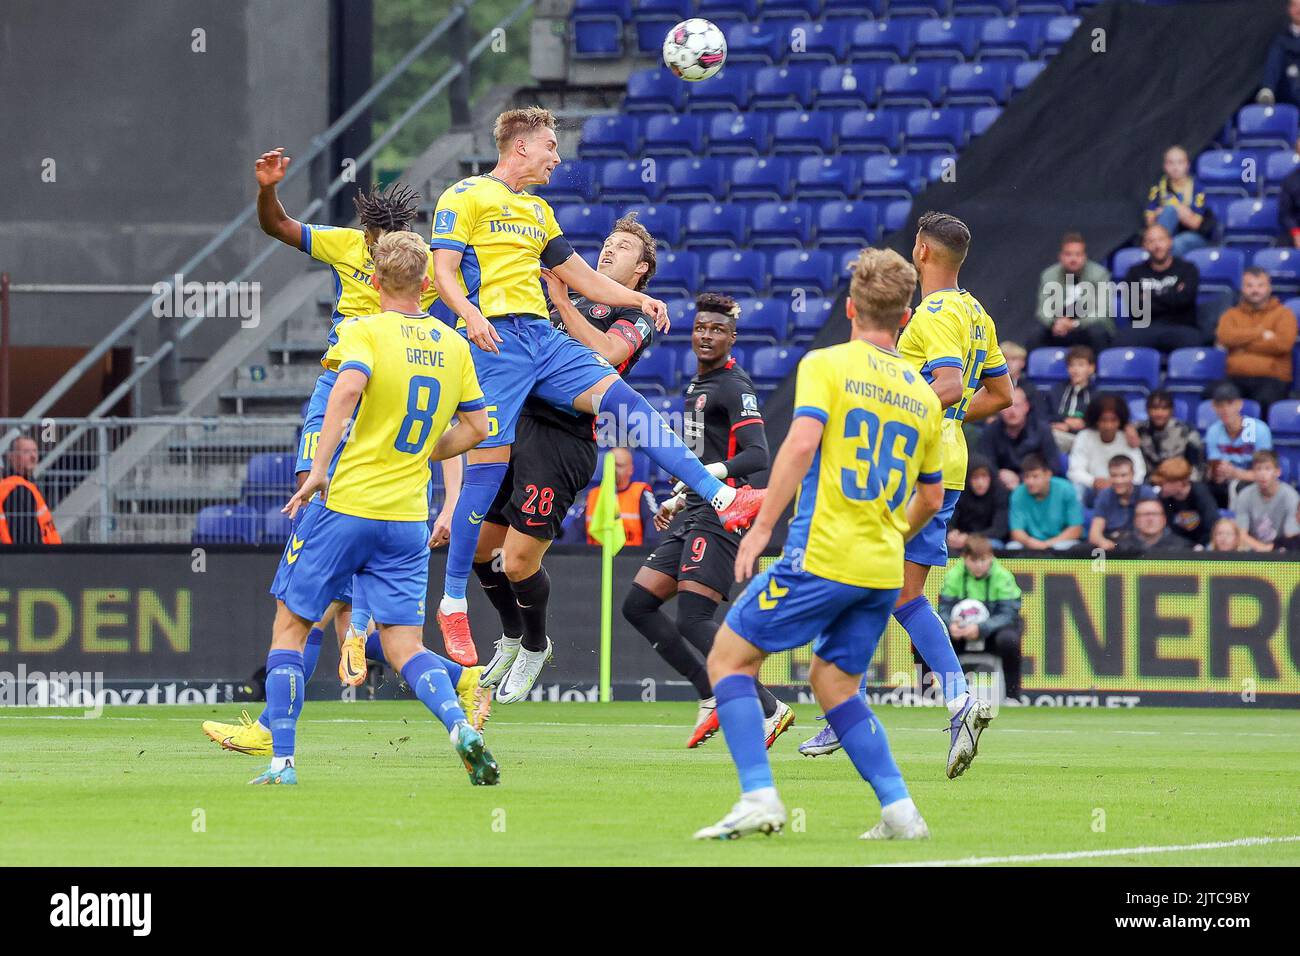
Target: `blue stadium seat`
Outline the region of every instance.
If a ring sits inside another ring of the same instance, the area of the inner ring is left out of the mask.
[[[1225,376],[1225,353],[1218,349],[1205,347],[1178,348],[1169,354],[1164,387],[1172,392],[1184,392],[1199,395],[1212,383],[1222,380]]]
[[[643,351],[640,357],[630,371],[628,379],[640,391],[645,392],[652,389],[663,395],[674,389],[677,383],[679,353],[669,344],[656,344]]]
[[[243,504],[206,506],[198,512],[192,538],[193,544],[257,544],[259,537],[259,513],[253,509]]]
[[[1008,72],[1002,63],[957,64],[950,70],[947,81],[947,92],[945,103],[950,106],[964,104],[1001,106],[1010,98],[1010,81]]]
[[[863,201],[833,201],[822,205],[817,214],[818,247],[833,252],[846,246],[854,250],[859,250],[865,246],[874,243],[879,237],[878,209],[874,204]]]
[[[723,112],[713,116],[708,125],[709,152],[714,155],[732,154],[753,155],[764,155],[770,151],[771,139],[771,116],[761,113],[741,113]]]
[[[1267,106],[1253,104],[1241,107],[1236,118],[1236,146],[1242,148],[1253,147],[1276,148],[1286,150],[1294,150],[1300,126],[1300,110],[1290,103]]]
[[[1279,457],[1279,462],[1281,470],[1281,477],[1283,481],[1293,485],[1300,483],[1300,447],[1289,447],[1283,446],[1275,449]]]
[[[798,289],[825,295],[836,288],[835,264],[831,254],[818,250],[780,250],[773,256],[771,266],[771,284],[774,292],[787,291]]]
[[[984,107],[974,111],[971,116],[971,139],[976,138],[983,135],[996,121],[1003,111],[1001,107]]]
[[[571,45],[573,56],[578,59],[616,59],[622,57],[624,52],[623,46],[624,26],[627,21],[615,13],[585,14],[577,11],[571,19]]]
[[[693,15],[695,8],[695,0],[636,0],[635,5],[634,15],[637,20],[656,19],[672,25]]]
[[[981,59],[995,57],[1000,59],[1015,58],[1028,61],[1036,56],[1042,44],[1042,26],[1040,21],[1032,17],[1002,17],[986,19],[980,28],[979,43],[979,54]]]
[[[1067,15],[1087,6],[1093,5],[1101,0],[1018,0],[1017,9],[1021,15],[1042,14],[1053,16]]]
[[[1044,35],[1043,53],[1056,54],[1069,40],[1078,28],[1082,18],[1068,15],[1059,15],[1047,20]]]
[[[598,177],[597,170],[600,164],[578,160],[561,163],[552,173],[550,182],[541,189],[541,194],[551,203],[574,201],[586,203],[595,197],[595,187]]]
[[[752,94],[753,71],[742,65],[733,64],[707,80],[677,85],[688,87],[687,98],[687,107],[693,111],[728,109],[742,111],[748,107]]]
[[[828,113],[815,113],[798,110],[789,110],[778,114],[772,124],[772,149],[778,153],[829,153],[835,146],[835,122]]]
[[[918,26],[913,54],[914,60],[927,59],[944,59],[960,62],[973,58],[978,42],[978,21],[974,18],[963,18],[923,21]]]
[[[799,202],[767,201],[755,205],[751,212],[751,246],[780,246],[794,248],[804,248],[812,242],[813,212],[807,203]]]
[[[1128,409],[1131,423],[1135,425],[1143,422],[1148,419],[1148,414],[1146,410],[1146,398],[1142,396],[1132,396],[1127,399]]]
[[[842,114],[838,135],[838,144],[841,152],[876,152],[891,153],[901,150],[901,126],[898,112],[881,110],[867,112],[852,110]]]
[[[912,156],[869,155],[865,159],[862,166],[862,196],[898,196],[910,199],[919,192],[923,184],[923,177],[919,158]]]
[[[653,154],[695,157],[704,152],[704,121],[700,116],[672,114],[657,114],[647,118],[643,128],[644,150]]]
[[[852,61],[876,59],[900,63],[909,58],[915,43],[916,24],[911,19],[892,19],[868,21],[858,24],[853,31],[849,56]]]
[[[680,209],[674,206],[662,203],[637,205],[626,208],[626,212],[637,212],[639,220],[655,239],[656,245],[670,250],[676,248],[683,242],[683,217]]]
[[[809,70],[788,66],[772,66],[759,69],[754,76],[751,109],[804,109],[811,106],[813,98],[813,77]]]
[[[1224,234],[1226,244],[1254,248],[1261,248],[1272,244],[1278,232],[1278,203],[1276,198],[1258,199],[1236,199],[1228,206]]]
[[[636,40],[636,48],[639,53],[647,56],[660,54],[668,30],[678,20],[655,20],[637,19],[633,24]]]
[[[904,17],[926,18],[931,20],[943,17],[947,12],[948,0],[890,0],[889,7],[889,14],[891,18]]]
[[[296,486],[295,473],[296,457],[289,453],[259,453],[251,456],[247,463],[246,475],[241,492],[243,502],[259,512],[278,503],[281,507],[292,495]]]
[[[665,67],[634,71],[629,77],[622,108],[627,111],[679,111],[685,108],[687,84],[680,81]]]
[[[994,16],[1008,16],[1015,10],[1015,0],[952,0],[951,7],[952,14],[956,16],[966,16],[978,14]]]
[[[912,203],[911,199],[894,199],[885,201],[881,205],[882,212],[880,218],[883,228],[883,235],[887,236],[904,228],[907,224],[910,215]]]
[[[823,67],[818,73],[816,85],[816,101],[818,108],[841,107],[856,109],[874,106],[879,96],[882,67],[875,62]]]
[[[615,160],[606,162],[600,176],[600,188],[601,198],[607,201],[642,202],[658,200],[664,189],[663,163],[656,163],[654,176],[649,173],[650,167],[644,165],[644,160],[634,160],[624,161]]]
[[[666,419],[671,428],[675,423],[679,424],[684,410],[684,399],[682,395],[659,396],[648,400],[654,410]]]
[[[633,0],[575,0],[573,7],[573,13],[577,15],[606,15],[620,18],[625,21],[631,19],[633,14]]]
[[[640,127],[636,117],[627,115],[592,117],[584,121],[579,148],[579,155],[584,158],[624,158],[637,154],[641,148]]]
[[[1218,418],[1214,410],[1212,400],[1206,398],[1195,405],[1195,423],[1198,430],[1204,433]],[[1242,415],[1258,418],[1261,410],[1258,401],[1251,399],[1243,399],[1242,408]],[[1288,399],[1274,403],[1270,410],[1289,404],[1295,406],[1294,400]],[[1282,411],[1279,416],[1285,417],[1286,412]],[[1274,428],[1270,422],[1270,431]]]
[[[841,20],[827,20],[814,23],[797,25],[791,32],[790,62],[819,61],[837,64],[845,61],[852,39],[853,27]]]
[[[259,543],[266,545],[275,545],[283,547],[292,532],[292,520],[289,516],[282,513],[281,506],[271,506],[260,517],[260,526]]]
[[[948,153],[942,153],[928,156],[928,163],[926,176],[927,182],[931,183],[939,181],[950,171],[955,175],[956,155]],[[949,176],[949,181],[952,181],[953,176]]]
[[[615,218],[613,209],[607,206],[578,204],[566,204],[554,207],[557,222],[565,236],[572,241],[586,241],[602,243],[610,233]]]
[[[734,248],[744,245],[748,235],[747,208],[739,204],[704,203],[695,203],[688,208],[686,216],[686,242],[692,248],[712,246],[723,246]]]
[[[1210,150],[1201,154],[1196,160],[1196,180],[1206,193],[1247,197],[1256,193],[1259,172],[1263,163],[1263,156],[1254,150]]]
[[[1270,406],[1267,423],[1277,444],[1292,446],[1300,445],[1300,401],[1289,398],[1275,402]]]
[[[700,269],[698,256],[691,251],[670,252],[658,257],[656,273],[649,283],[649,288],[657,295],[674,292],[682,296],[692,296],[699,287]]]
[[[1270,247],[1256,251],[1251,264],[1268,271],[1275,293],[1282,295],[1292,295],[1300,291],[1300,252],[1293,248],[1279,247]]]
[[[1116,251],[1112,257],[1111,270],[1114,277],[1118,280],[1123,278],[1131,267],[1147,259],[1148,255],[1143,249],[1135,247],[1125,247]]]
[[[800,199],[825,198],[849,198],[857,193],[861,180],[857,161],[851,157],[809,156],[799,161],[796,176],[796,192]]]
[[[757,296],[767,290],[767,263],[763,253],[752,250],[717,250],[708,254],[705,261],[704,277],[709,290],[740,296]]]
[[[738,23],[725,28],[728,53],[728,61],[734,64],[751,63],[770,65],[782,59],[789,43],[788,33],[770,24]]]
[[[922,62],[891,65],[884,71],[882,83],[881,105],[907,105],[933,107],[939,105],[942,99],[943,83],[942,64]]]
[[[655,341],[670,340],[690,340],[696,312],[694,300],[689,298],[673,298],[666,301],[670,322],[670,330],[665,334],[656,333]]]
[[[1025,373],[1027,378],[1040,387],[1068,380],[1066,349],[1057,347],[1045,347],[1031,350],[1028,355]]]
[[[1266,157],[1264,178],[1266,193],[1275,193],[1283,180],[1300,165],[1300,156],[1292,150],[1284,150],[1271,153]]]
[[[814,19],[821,13],[822,5],[821,0],[764,0],[761,7],[762,16],[766,18],[776,16],[795,16],[805,19]]]
[[[1029,87],[1036,78],[1045,69],[1046,64],[1040,61],[1035,61],[1017,65],[1013,73],[1013,90],[1019,92]]]
[[[821,297],[807,297],[801,302],[802,308],[792,308],[793,330],[793,339],[798,342],[809,342],[826,323],[832,313],[834,304],[832,300]]]
[[[1196,266],[1200,275],[1200,291],[1223,291],[1234,292],[1239,288],[1241,276],[1245,266],[1246,257],[1240,250],[1217,247],[1204,247],[1187,252],[1186,258]]]
[[[950,109],[941,110],[917,109],[908,113],[904,128],[905,140],[909,153],[919,149],[940,149],[954,154],[961,149],[965,141],[965,116],[962,112]]]
[[[824,0],[823,7],[823,15],[827,18],[881,19],[885,15],[887,0]]]
[[[747,21],[757,19],[760,11],[760,5],[759,0],[697,0],[697,15],[719,24],[730,21],[742,20]]]
[[[789,197],[794,184],[791,161],[784,157],[761,158],[757,157],[741,157],[733,162],[730,175],[731,188],[730,195],[732,199],[783,199]]]
[[[765,340],[775,345],[784,342],[788,335],[790,320],[790,307],[783,299],[744,298],[739,300],[741,315],[738,325],[738,337],[748,344],[756,340]]]
[[[801,354],[798,350],[776,345],[758,347],[753,351],[748,368],[749,373],[756,383],[775,384],[786,378],[795,368]]]
[[[724,165],[719,159],[707,158],[675,159],[667,164],[665,197],[674,200],[712,200],[725,196],[727,187]]]
[[[1141,347],[1105,348],[1097,358],[1097,385],[1099,390],[1113,390],[1128,389],[1141,391],[1145,393],[1158,387],[1160,376],[1160,354],[1156,349]]]

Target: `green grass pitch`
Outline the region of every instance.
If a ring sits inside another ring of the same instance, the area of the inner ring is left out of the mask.
[[[931,841],[872,845],[856,838],[879,818],[877,803],[843,754],[812,759],[796,755],[796,744],[818,727],[813,706],[797,707],[798,723],[772,750],[775,777],[792,819],[784,834],[725,843],[695,843],[691,832],[721,817],[736,797],[736,778],[721,735],[694,752],[684,750],[693,704],[524,704],[496,708],[487,739],[503,770],[500,787],[472,788],[441,731],[417,702],[311,703],[299,728],[299,787],[246,787],[266,761],[220,750],[199,732],[203,718],[235,719],[233,707],[112,707],[99,719],[83,719],[67,711],[0,711],[0,860],[13,865],[250,865],[254,864],[839,865],[957,860],[1155,848],[1153,852],[1028,861],[1087,865],[1300,864],[1300,836],[1300,713],[1262,710],[1003,710],[986,734],[973,769],[955,782],[942,776],[947,743],[942,714],[934,709],[878,708],[910,790],[932,829]],[[1266,837],[1279,842],[1200,849],[1168,848]]]

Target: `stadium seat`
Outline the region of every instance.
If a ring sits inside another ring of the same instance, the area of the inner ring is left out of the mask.
[[[1066,350],[1058,347],[1033,348],[1028,354],[1025,375],[1039,387],[1068,380]]]
[[[761,7],[762,17],[767,18],[777,16],[784,16],[799,17],[805,19],[815,19],[822,11],[822,0],[764,0]]]
[[[923,17],[929,20],[937,19],[946,15],[948,6],[948,0],[890,0],[889,7],[889,17]]]
[[[867,21],[858,24],[852,33],[849,56],[851,61],[878,59],[900,63],[909,58],[914,47],[916,27],[914,20],[892,19]]]
[[[822,204],[817,217],[818,247],[833,252],[847,245],[855,251],[879,239],[878,209],[871,203],[862,201],[835,202]]]
[[[796,192],[801,199],[824,198],[849,198],[857,192],[860,183],[859,164],[851,157],[829,157],[811,156],[800,159],[796,174]]]
[[[881,105],[903,105],[935,107],[941,104],[943,85],[942,64],[922,62],[898,64],[888,67],[883,74],[881,99]]]
[[[730,154],[763,155],[769,152],[771,141],[771,117],[762,113],[736,113],[724,112],[713,116],[708,127],[709,153],[715,155]]]
[[[877,152],[892,153],[901,150],[901,130],[898,113],[886,111],[863,111],[854,110],[843,113],[840,123],[838,137],[840,152]]]
[[[670,330],[664,334],[656,333],[655,341],[668,340],[690,340],[696,312],[694,300],[689,298],[675,298],[666,301],[670,322]]]
[[[766,66],[754,74],[754,94],[749,103],[751,109],[763,110],[778,109],[806,109],[813,104],[813,74],[807,70],[787,66]]]
[[[767,290],[767,263],[763,253],[752,250],[716,250],[706,255],[704,274],[708,289],[738,296],[757,296]]]
[[[780,250],[773,256],[771,266],[771,284],[774,292],[789,291],[799,289],[820,294],[826,294],[834,290],[836,283],[833,258],[829,253],[818,250]]]
[[[735,248],[745,244],[748,234],[747,211],[745,207],[738,204],[696,203],[688,208],[686,215],[686,243],[693,248],[707,246],[724,246]]]
[[[887,0],[823,0],[823,16],[830,18],[880,19],[885,16]]]
[[[790,307],[783,299],[742,298],[739,302],[741,313],[738,330],[738,337],[748,344],[755,340],[765,340],[773,344],[782,344],[788,336],[790,320]]]
[[[195,527],[192,537],[192,544],[257,544],[259,537],[259,513],[245,504],[205,506],[197,514]]]
[[[572,241],[586,241],[603,243],[610,232],[615,218],[613,209],[607,206],[578,204],[566,204],[554,207],[557,222],[565,236]]]
[[[584,5],[580,1],[571,20],[571,45],[573,56],[578,59],[616,59],[623,56],[624,25],[630,17],[620,17],[616,11],[588,14],[581,12]],[[630,1],[615,6],[630,6]]]
[[[1280,295],[1293,295],[1300,291],[1300,252],[1293,248],[1279,247],[1269,247],[1256,251],[1251,262],[1254,266],[1265,269],[1269,274],[1274,292]]]
[[[667,344],[658,344],[644,350],[638,360],[633,366],[628,376],[629,381],[640,391],[655,390],[660,394],[665,394],[676,387],[678,370],[678,352]]]
[[[1193,347],[1173,350],[1169,355],[1164,387],[1172,392],[1182,392],[1200,395],[1208,385],[1223,379],[1225,375],[1225,353],[1219,349],[1206,347]]]
[[[275,545],[283,547],[287,541],[292,530],[292,519],[281,511],[281,506],[271,506],[260,516],[260,526],[259,543],[266,545]]]
[[[770,24],[739,23],[727,27],[724,31],[727,43],[728,61],[735,64],[752,63],[770,65],[781,59],[788,46],[789,38],[784,28],[778,28]]]
[[[1289,398],[1275,402],[1270,406],[1267,423],[1277,444],[1292,446],[1300,445],[1300,401]]]
[[[643,202],[656,200],[662,195],[664,188],[664,176],[656,174],[662,171],[662,163],[656,163],[655,167],[646,166],[646,160],[634,160],[624,161],[614,160],[606,162],[600,176],[600,193],[603,200],[630,202]],[[651,174],[651,169],[657,170],[655,174]],[[562,164],[557,171],[564,169]]]
[[[586,203],[594,199],[598,164],[590,163],[579,160],[561,163],[552,173],[550,182],[540,190],[549,203],[572,201]]]
[[[927,20],[919,24],[913,49],[913,59],[943,59],[961,62],[973,58],[978,42],[977,19],[968,17]]]
[[[1282,480],[1290,484],[1300,483],[1300,447],[1281,446],[1274,449],[1278,453]]]
[[[900,196],[910,198],[919,192],[922,184],[922,174],[918,158],[911,156],[870,155],[865,158],[862,168],[862,196]]]
[[[712,200],[726,195],[726,181],[723,163],[717,159],[709,158],[675,159],[667,164],[665,197],[674,200]]]
[[[1248,150],[1210,150],[1201,154],[1196,161],[1196,179],[1206,193],[1247,197],[1254,194],[1263,160],[1261,153]]]
[[[655,294],[660,295],[671,291],[683,296],[694,295],[699,286],[700,270],[699,259],[695,253],[689,251],[671,252],[657,258],[657,271],[648,286]]]
[[[283,505],[293,493],[296,485],[294,469],[297,459],[290,453],[259,453],[251,456],[248,461],[245,480],[241,492],[243,503],[258,511],[264,510],[276,504]]]
[[[685,108],[687,84],[681,82],[665,67],[635,71],[629,76],[623,106],[625,111],[680,111]]]
[[[1047,21],[1044,31],[1043,53],[1055,54],[1068,42],[1080,25],[1081,20],[1078,16],[1059,15],[1053,17]]]
[[[758,18],[760,7],[759,0],[697,0],[697,15],[719,24],[726,22],[739,20],[748,21]]]
[[[832,300],[820,297],[806,297],[802,302],[802,308],[792,308],[793,337],[796,342],[808,342],[820,331],[830,317],[834,304]]]
[[[761,158],[755,157],[742,157],[733,162],[730,175],[731,188],[730,195],[731,199],[784,199],[789,197],[794,184],[791,161],[784,157]]]
[[[800,354],[797,350],[781,346],[772,345],[759,347],[751,355],[748,367],[749,374],[756,383],[776,384],[786,378],[796,367]]]
[[[743,111],[749,106],[752,90],[753,73],[742,64],[725,67],[716,75],[703,81],[685,84],[676,81],[678,86],[688,86],[687,106],[691,111],[716,110],[721,109]]]
[[[905,142],[909,153],[919,150],[939,150],[955,153],[961,149],[965,141],[965,114],[951,109],[936,110],[919,109],[908,112],[904,127]]]
[[[808,153],[829,154],[834,148],[834,126],[833,117],[825,113],[798,111],[785,111],[776,114],[773,126],[773,150],[777,153]]]
[[[1197,429],[1203,433],[1218,419],[1213,407],[1213,401],[1206,398],[1195,405],[1195,421]],[[1260,413],[1260,406],[1257,400],[1243,398],[1242,415],[1259,418]],[[1274,403],[1270,410],[1289,404],[1293,406],[1297,404],[1294,400],[1289,399]],[[1285,411],[1279,414],[1285,415]],[[1274,427],[1270,424],[1270,430]]]
[[[1141,391],[1145,393],[1158,387],[1160,376],[1160,353],[1155,349],[1143,347],[1111,348],[1102,350],[1097,360],[1097,385],[1099,390],[1117,390],[1128,389]]]
[[[853,42],[853,26],[841,20],[824,20],[820,23],[802,24],[791,30],[790,62],[795,63],[814,61],[824,63],[842,63],[848,58],[849,48]]]
[[[977,14],[995,16],[1008,16],[1015,10],[1016,0],[951,0],[951,13],[955,16],[968,16]]]
[[[625,210],[629,213],[636,211],[639,220],[655,239],[656,245],[671,250],[676,248],[683,242],[683,217],[680,208],[666,204],[632,205]]]
[[[1278,203],[1276,198],[1238,199],[1229,204],[1225,221],[1224,235],[1226,244],[1254,248],[1270,246],[1276,238],[1278,227]]]
[[[647,118],[643,128],[644,150],[658,155],[696,157],[704,152],[704,121],[699,115],[657,114]]]
[[[1135,247],[1125,247],[1116,251],[1112,258],[1112,273],[1116,280],[1122,279],[1131,267],[1147,259],[1148,255],[1143,249]]]
[[[883,235],[887,236],[904,228],[910,216],[912,202],[909,198],[904,200],[888,200],[881,204],[882,212],[880,219],[883,226]]]
[[[812,210],[808,204],[800,202],[767,201],[755,205],[751,212],[751,246],[780,246],[794,248],[805,248],[811,243],[814,218]]]
[[[579,148],[579,155],[584,158],[625,158],[638,154],[641,148],[640,126],[635,116],[623,115],[592,117],[584,121]]]
[[[1275,193],[1283,180],[1300,165],[1300,156],[1291,149],[1270,153],[1267,157],[1265,163],[1265,193]]]
[[[997,17],[988,19],[982,23],[979,34],[979,56],[981,60],[993,58],[1028,60],[1036,56],[1043,40],[1040,20],[1030,17]]]
[[[1240,250],[1217,247],[1204,247],[1187,252],[1186,258],[1196,266],[1200,274],[1200,288],[1202,292],[1216,290],[1234,292],[1239,288],[1241,276],[1245,266],[1246,257]]]
[[[856,109],[874,106],[879,98],[882,67],[876,63],[859,63],[848,65],[826,66],[819,71],[816,84],[816,103],[819,108],[841,107]]]
[[[1013,88],[1016,93],[1028,88],[1037,77],[1045,69],[1046,64],[1040,61],[1033,61],[1017,65],[1013,72]]]
[[[1146,408],[1146,398],[1141,396],[1132,396],[1127,399],[1128,409],[1131,423],[1135,424],[1140,424],[1148,419],[1148,414]]]
[[[1253,104],[1241,107],[1236,118],[1236,146],[1241,148],[1258,147],[1292,150],[1296,143],[1300,125],[1300,110],[1290,103],[1267,106]]]
[[[970,132],[971,138],[976,138],[983,135],[996,121],[1002,112],[1002,107],[985,107],[972,112]]]
[[[1010,80],[1006,68],[1000,63],[969,63],[957,64],[949,71],[945,103],[949,106],[966,104],[1000,106],[1008,101],[1010,94]]]

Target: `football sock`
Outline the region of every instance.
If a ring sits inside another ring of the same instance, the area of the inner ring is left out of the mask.
[[[447,671],[441,660],[426,649],[412,657],[402,669],[402,677],[421,701],[449,731],[458,723],[468,719],[459,704],[455,690]]]
[[[321,651],[323,632],[320,628],[313,627],[307,637],[302,657],[302,663],[304,674],[304,680],[310,680],[315,669]]]
[[[508,462],[471,463],[465,467],[461,492],[453,516],[447,558],[444,589],[446,598],[461,601],[465,599],[466,587],[483,518],[491,507],[508,467]],[[451,613],[445,605],[443,613]]]
[[[692,591],[679,590],[677,596],[677,628],[681,635],[687,640],[706,658],[711,650],[718,627],[714,617],[719,604],[708,597]]]
[[[522,648],[531,652],[540,652],[545,650],[547,645],[546,626],[547,608],[550,592],[550,580],[545,568],[539,568],[535,574],[522,580],[509,582],[523,625]]]
[[[289,757],[295,753],[296,721],[302,709],[305,686],[302,651],[275,649],[268,653],[266,686],[268,726],[272,732],[274,757]]]
[[[371,614],[368,608],[368,601],[364,593],[360,577],[354,577],[352,583],[352,607],[350,623],[350,628],[358,634],[366,635],[371,619]]]
[[[716,509],[721,510],[730,505],[736,494],[735,490],[710,473],[698,458],[668,426],[664,420],[643,397],[621,379],[616,379],[597,401],[596,414],[610,416],[615,424],[618,443],[641,449],[658,466],[682,481]]]
[[[742,794],[774,786],[766,748],[762,713],[757,696],[754,677],[743,674],[731,674],[718,681],[714,687],[717,704],[717,715],[729,749],[738,771]]]
[[[926,596],[922,595],[894,609],[893,617],[904,629],[931,672],[939,676],[942,683],[944,699],[950,702],[967,691],[967,683],[951,642],[947,629]]]
[[[778,704],[777,700],[771,692],[763,685],[756,681],[756,690],[765,719],[773,717],[777,710]]]
[[[858,772],[872,787],[882,807],[907,798],[908,793],[900,772],[891,754],[884,729],[861,697],[854,696],[826,712],[826,718]]]
[[[625,598],[622,610],[624,618],[646,637],[653,649],[675,670],[690,682],[702,700],[712,696],[713,692],[708,676],[705,657],[680,632],[660,609],[663,602],[640,585],[633,584]]]
[[[367,660],[383,663],[387,663],[383,650],[382,644],[378,630],[367,635],[365,645],[365,653]]]
[[[524,622],[509,581],[504,572],[495,566],[495,561],[490,560],[473,564],[473,570],[479,581],[483,591],[495,608],[501,620],[503,636],[514,639],[520,638],[524,631]]]

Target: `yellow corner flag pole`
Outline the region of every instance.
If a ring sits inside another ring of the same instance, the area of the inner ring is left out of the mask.
[[[590,536],[602,544],[601,621],[600,678],[600,702],[611,701],[612,614],[613,558],[625,544],[626,536],[619,507],[614,455],[612,451],[605,454],[602,479],[590,527]]]

